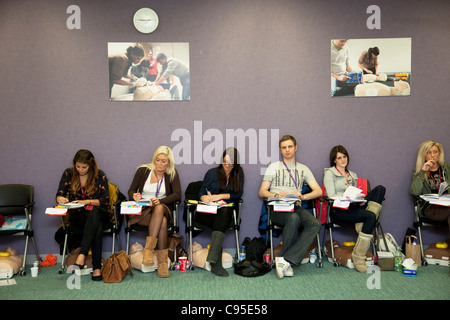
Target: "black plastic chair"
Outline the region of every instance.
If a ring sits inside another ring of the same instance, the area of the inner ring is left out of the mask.
[[[422,228],[437,229],[437,228],[441,229],[448,228],[448,224],[447,221],[436,221],[426,218],[423,214],[423,209],[426,201],[419,197],[413,197],[414,203],[414,216],[415,214],[413,225],[418,231],[420,247],[421,249],[421,260],[423,266],[429,265],[427,259],[424,253],[422,234],[421,232]]]
[[[112,235],[112,253],[116,252],[116,241],[118,244],[119,251],[122,250],[122,245],[120,239],[120,231],[123,220],[123,216],[120,213],[120,205],[126,198],[120,191],[116,185],[109,182],[109,188],[110,204],[108,208],[109,218],[108,223],[105,224],[103,230],[104,235]],[[65,271],[65,261],[66,255],[68,255],[70,250],[79,247],[81,240],[83,231],[70,225],[69,223],[70,209],[65,216],[61,216],[61,225],[54,238],[61,244],[60,252],[62,256],[61,267],[58,272],[61,274]]]
[[[322,187],[324,193],[321,199],[322,202],[327,201],[327,219],[325,225],[325,229],[328,230],[329,235],[330,239],[330,243],[333,244],[333,236],[332,234],[333,228],[337,228],[342,227],[347,229],[351,229],[355,230],[355,224],[346,223],[332,219],[333,205],[334,201],[330,198],[325,195],[325,189]],[[373,239],[371,243],[374,256],[376,256],[378,250],[380,252],[379,238],[380,234],[384,243],[384,248],[388,249],[387,241],[380,221],[382,212],[381,211],[374,226],[374,235]],[[328,256],[335,267],[337,267],[340,265],[335,257],[334,252],[334,246],[330,245],[331,256],[332,257]],[[370,183],[367,179],[367,192],[370,192]],[[325,243],[326,232],[325,231],[323,243]]]
[[[268,200],[264,200],[264,204],[266,208],[267,212],[267,217],[266,238],[269,242],[270,246],[271,260],[271,267],[274,268],[275,266],[273,241],[273,237],[277,237],[282,234],[283,226],[275,223],[272,221],[271,217],[273,213],[273,206],[268,204]],[[320,217],[318,217],[315,203],[315,199],[313,199],[302,203],[302,207],[311,212],[314,217],[320,220]],[[316,266],[319,268],[323,268],[322,257],[322,253],[321,249],[319,232],[316,237],[316,246],[315,250],[318,258]],[[304,184],[302,190],[302,194],[305,193],[311,192],[311,190],[307,184]],[[299,228],[302,230],[303,226]]]
[[[6,217],[10,216],[13,218],[23,218],[25,224],[22,228],[12,229],[0,228],[0,236],[5,236],[20,235],[25,236],[25,245],[23,263],[19,273],[22,276],[26,274],[25,267],[26,263],[29,239],[31,239],[35,252],[37,261],[41,261],[37,248],[31,223],[32,211],[34,204],[34,187],[30,185],[18,184],[7,184],[3,185],[0,185],[0,213]]]
[[[189,184],[185,192],[185,208],[183,216],[186,223],[185,231],[188,239],[188,245],[190,264],[190,270],[194,270],[193,257],[193,238],[199,234],[204,230],[211,230],[211,227],[208,226],[199,222],[194,218],[197,211],[197,204],[200,200],[199,196],[199,192],[202,185],[202,181],[196,181]],[[238,260],[239,250],[239,234],[241,219],[240,220],[241,207],[244,200],[240,199],[237,203],[234,203],[233,210],[233,218],[228,227],[227,230],[234,229],[236,244],[236,252],[235,259]]]
[[[125,214],[125,218],[126,248],[126,253],[128,254],[130,246],[130,236],[131,232],[139,232],[148,233],[148,226],[143,226],[136,224],[130,225],[130,216]],[[180,202],[176,201],[173,205],[172,215],[174,223],[168,225],[168,233],[179,233],[179,206]],[[172,262],[176,262],[177,260],[177,250],[174,250],[174,258]],[[175,265],[172,263],[170,269],[173,270],[175,269]]]

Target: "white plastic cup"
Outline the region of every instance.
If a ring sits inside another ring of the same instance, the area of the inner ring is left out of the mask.
[[[39,267],[32,267],[31,270],[31,276],[33,277],[37,277],[38,273]]]
[[[187,257],[179,257],[180,265],[180,270],[181,272],[185,272],[186,271],[187,263]]]

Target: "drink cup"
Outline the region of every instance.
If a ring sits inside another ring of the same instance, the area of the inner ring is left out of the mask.
[[[40,268],[37,267],[32,267],[31,269],[31,273],[32,277],[37,277],[38,273],[38,269]]]
[[[187,257],[179,257],[180,266],[180,270],[181,272],[185,272],[186,271],[187,261]]]

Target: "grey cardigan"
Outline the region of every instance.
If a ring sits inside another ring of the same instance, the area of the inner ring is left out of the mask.
[[[327,196],[331,198],[336,197],[341,197],[349,185],[346,179],[342,174],[337,171],[336,167],[324,168],[324,177],[323,182]],[[351,178],[351,186],[357,186],[357,177],[356,173],[352,172],[353,171],[348,170],[350,174],[349,181]]]

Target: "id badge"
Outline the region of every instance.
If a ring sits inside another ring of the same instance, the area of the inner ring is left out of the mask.
[[[85,205],[85,210],[90,211],[92,210],[94,206],[92,205],[87,205],[86,207]]]

